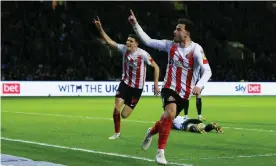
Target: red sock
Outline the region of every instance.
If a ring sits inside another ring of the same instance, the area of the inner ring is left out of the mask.
[[[159,122],[158,120],[152,128],[150,132],[150,136],[151,134],[152,136],[158,133],[159,131],[160,125],[160,121]]]
[[[172,123],[173,122],[171,118],[163,118],[160,120],[159,131],[158,145],[158,149],[165,149],[166,143],[168,139],[171,129]]]
[[[162,115],[159,121],[158,120],[152,128],[150,132],[151,135],[155,135],[155,134],[159,133],[160,123],[164,117],[164,115]]]
[[[120,113],[118,113],[119,111],[115,108],[114,107],[113,118],[115,130],[115,133],[120,133]]]

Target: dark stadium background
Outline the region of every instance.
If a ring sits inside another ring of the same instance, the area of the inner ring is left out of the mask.
[[[119,43],[124,43],[128,34],[133,32],[127,21],[130,8],[134,11],[140,23],[144,29],[152,38],[161,39],[171,39],[178,18],[184,17],[192,19],[197,27],[197,37],[193,39],[202,45],[211,66],[213,73],[211,81],[275,81],[276,61],[276,45],[275,41],[276,31],[275,3],[271,2],[65,2],[59,5],[53,10],[52,2],[39,1],[37,2],[1,2],[1,23],[1,69],[1,80],[119,80],[121,76],[121,57],[118,51],[110,49],[104,44],[91,21],[94,17],[99,16],[107,33],[111,38]],[[139,45],[149,51],[161,69],[160,81],[163,81],[167,60],[167,54],[146,47]],[[153,80],[153,74],[148,72],[147,81]]]

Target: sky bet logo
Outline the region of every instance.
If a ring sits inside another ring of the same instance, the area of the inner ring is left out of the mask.
[[[261,84],[247,84],[247,86],[244,86],[240,84],[241,85],[235,86],[235,91],[240,92],[240,91],[244,93],[261,93]]]

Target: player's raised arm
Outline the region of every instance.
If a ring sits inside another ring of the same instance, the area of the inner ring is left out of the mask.
[[[154,95],[158,96],[160,93],[159,86],[158,88],[159,75],[160,71],[159,67],[147,52],[145,52],[144,57],[143,57],[145,62],[150,66],[153,68],[154,68]]]
[[[169,52],[169,45],[170,45],[172,41],[168,40],[160,40],[152,39],[146,34],[138,23],[134,14],[132,11],[133,10],[130,10],[130,14],[131,14],[128,19],[130,23],[133,27],[133,28],[136,33],[141,39],[146,46],[160,50]]]
[[[118,44],[114,41],[107,35],[102,27],[101,22],[98,16],[97,15],[97,19],[95,19],[92,21],[95,25],[99,32],[101,36],[107,43],[109,45],[112,47],[117,48],[118,46]]]
[[[202,87],[206,84],[212,75],[212,72],[207,59],[205,55],[204,54],[202,47],[198,45],[195,50],[194,54],[194,58],[196,65],[199,65],[202,73],[202,75],[200,79],[196,85],[196,86],[193,91],[194,94],[200,94],[200,91]]]

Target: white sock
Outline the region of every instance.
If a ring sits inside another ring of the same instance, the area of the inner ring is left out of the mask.
[[[187,119],[188,119],[188,115],[185,115],[184,118]]]
[[[158,149],[158,152],[160,152],[164,153],[164,149]]]
[[[202,115],[198,115],[198,118],[202,119]]]

